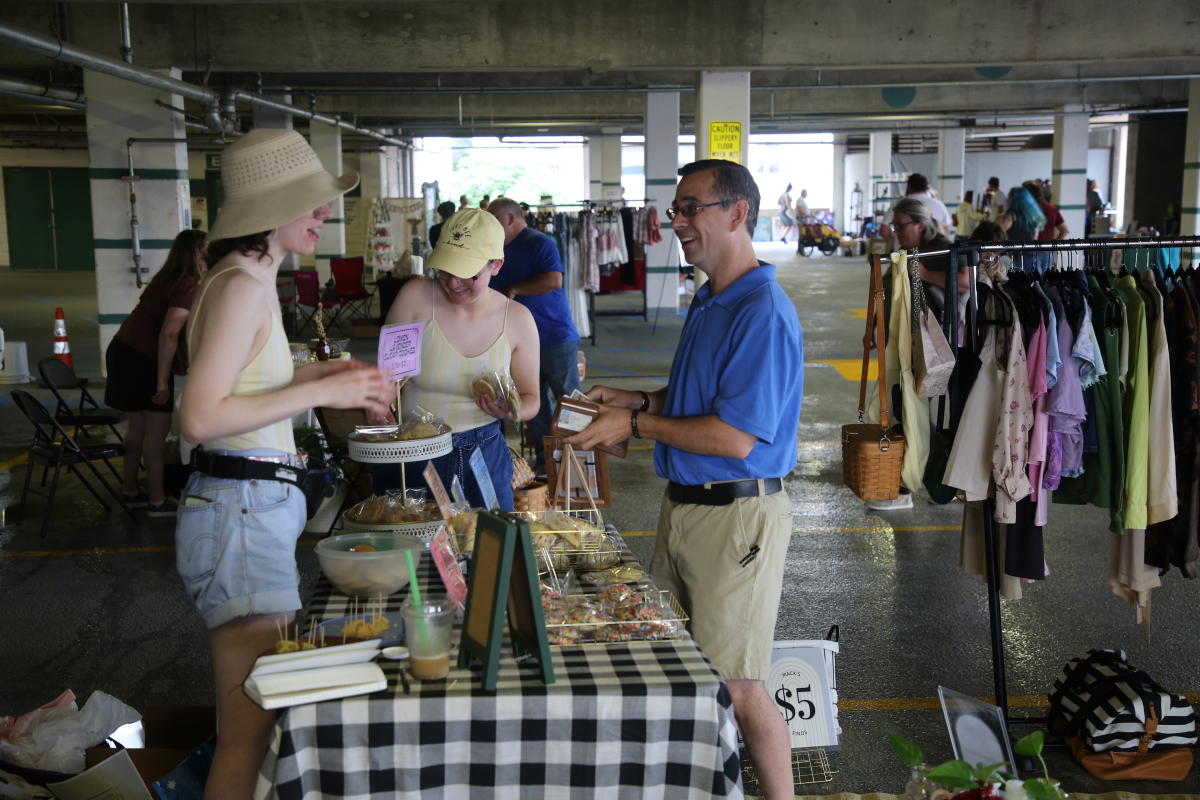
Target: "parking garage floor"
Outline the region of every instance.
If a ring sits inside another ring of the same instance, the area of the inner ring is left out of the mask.
[[[790,547],[776,639],[818,639],[835,623],[842,634],[837,670],[842,734],[839,748],[830,752],[832,780],[796,788],[800,794],[902,792],[908,771],[890,751],[886,735],[898,731],[921,744],[931,762],[952,757],[937,697],[938,685],[983,698],[993,694],[986,596],[982,582],[958,570],[960,505],[932,506],[919,494],[913,510],[872,513],[841,484],[839,426],[853,420],[868,271],[863,258],[800,257],[783,244],[763,244],[759,257],[779,264],[779,280],[796,304],[804,331],[806,368],[798,463],[784,483],[793,503],[795,534]],[[17,503],[30,431],[2,386],[0,401],[0,715],[29,711],[71,687],[81,699],[99,688],[133,705],[213,704],[207,637],[175,577],[172,522],[108,514],[71,478],[60,491],[46,538],[37,535],[45,504],[36,497],[18,518]],[[1106,513],[1090,507],[1053,506],[1044,536],[1050,579],[1025,588],[1024,600],[1003,603],[1010,699],[1014,715],[1039,714],[1062,663],[1090,648],[1117,647],[1162,684],[1200,701],[1200,639],[1194,631],[1200,584],[1172,573],[1155,592],[1148,640],[1127,604],[1108,591]],[[78,373],[99,382],[95,285],[91,274],[0,272],[0,323],[8,339],[27,341],[30,365],[49,352],[54,307],[64,306]],[[682,319],[665,313],[644,323],[639,317],[601,317],[595,346],[585,343],[589,383],[652,389],[664,384]],[[649,444],[611,462],[615,508],[606,515],[648,562],[663,481],[655,476]],[[1051,770],[1068,792],[1194,793],[1200,790],[1196,769],[1185,783],[1104,782],[1091,779],[1061,750],[1048,753]],[[306,589],[310,591],[319,569],[307,533],[298,552]],[[603,297],[599,306],[620,307],[632,298]],[[351,349],[368,358],[371,343],[357,341]],[[1031,729],[1014,726],[1014,738]]]

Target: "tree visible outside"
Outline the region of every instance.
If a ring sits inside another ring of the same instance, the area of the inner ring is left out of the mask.
[[[550,194],[558,204],[578,201],[583,195],[581,164],[584,154],[582,146],[530,147],[477,147],[455,151],[452,172],[437,176],[441,197],[455,200],[464,193],[475,206],[485,194],[493,198],[503,195],[535,207],[543,194]]]

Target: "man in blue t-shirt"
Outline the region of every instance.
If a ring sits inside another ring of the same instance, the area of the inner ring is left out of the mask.
[[[781,484],[796,464],[796,438],[803,384],[802,335],[794,306],[775,280],[775,267],[757,260],[752,241],[761,196],[747,168],[733,162],[707,159],[684,166],[668,216],[687,260],[711,279],[694,296],[673,361],[668,387],[652,392],[593,387],[587,395],[602,406],[598,418],[568,441],[581,450],[641,437],[656,440],[655,470],[669,481],[660,511],[652,567],[656,583],[675,592],[689,613],[692,636],[729,685],[736,721],[767,799],[793,797],[790,738],[785,722],[765,690],[792,522],[791,503]]]
[[[577,360],[579,336],[573,322],[563,286],[564,270],[557,247],[550,237],[528,226],[522,208],[512,199],[501,197],[490,203],[488,209],[500,222],[505,232],[504,248],[505,260],[500,272],[492,278],[491,286],[526,306],[532,313],[538,330],[541,347],[540,360],[541,403],[538,414],[529,422],[539,466],[545,463],[542,445],[543,437],[550,434],[550,422],[559,397],[580,388]]]

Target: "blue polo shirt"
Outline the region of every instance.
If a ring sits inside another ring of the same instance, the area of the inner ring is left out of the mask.
[[[758,439],[746,459],[693,454],[658,442],[655,448],[655,467],[660,476],[684,485],[752,478],[771,478],[788,476],[796,463],[797,449],[796,437],[803,389],[803,353],[802,334],[794,306],[775,280],[776,266],[761,263],[714,297],[710,282],[701,287],[692,301],[674,358],[662,415],[674,418],[713,415]]]
[[[504,293],[510,286],[533,278],[540,274],[551,271],[564,272],[557,246],[549,236],[532,228],[526,228],[503,247],[505,261],[499,273],[491,278],[490,287]],[[534,317],[541,346],[546,347],[579,340],[579,336],[573,322],[564,289],[560,288],[542,295],[518,295],[516,300],[527,307]]]

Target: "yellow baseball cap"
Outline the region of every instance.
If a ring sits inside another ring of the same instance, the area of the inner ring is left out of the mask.
[[[456,212],[444,223],[434,250],[426,263],[427,269],[444,271],[461,279],[472,278],[479,274],[490,260],[504,258],[504,230],[499,221],[489,212],[476,208],[467,208]]]

